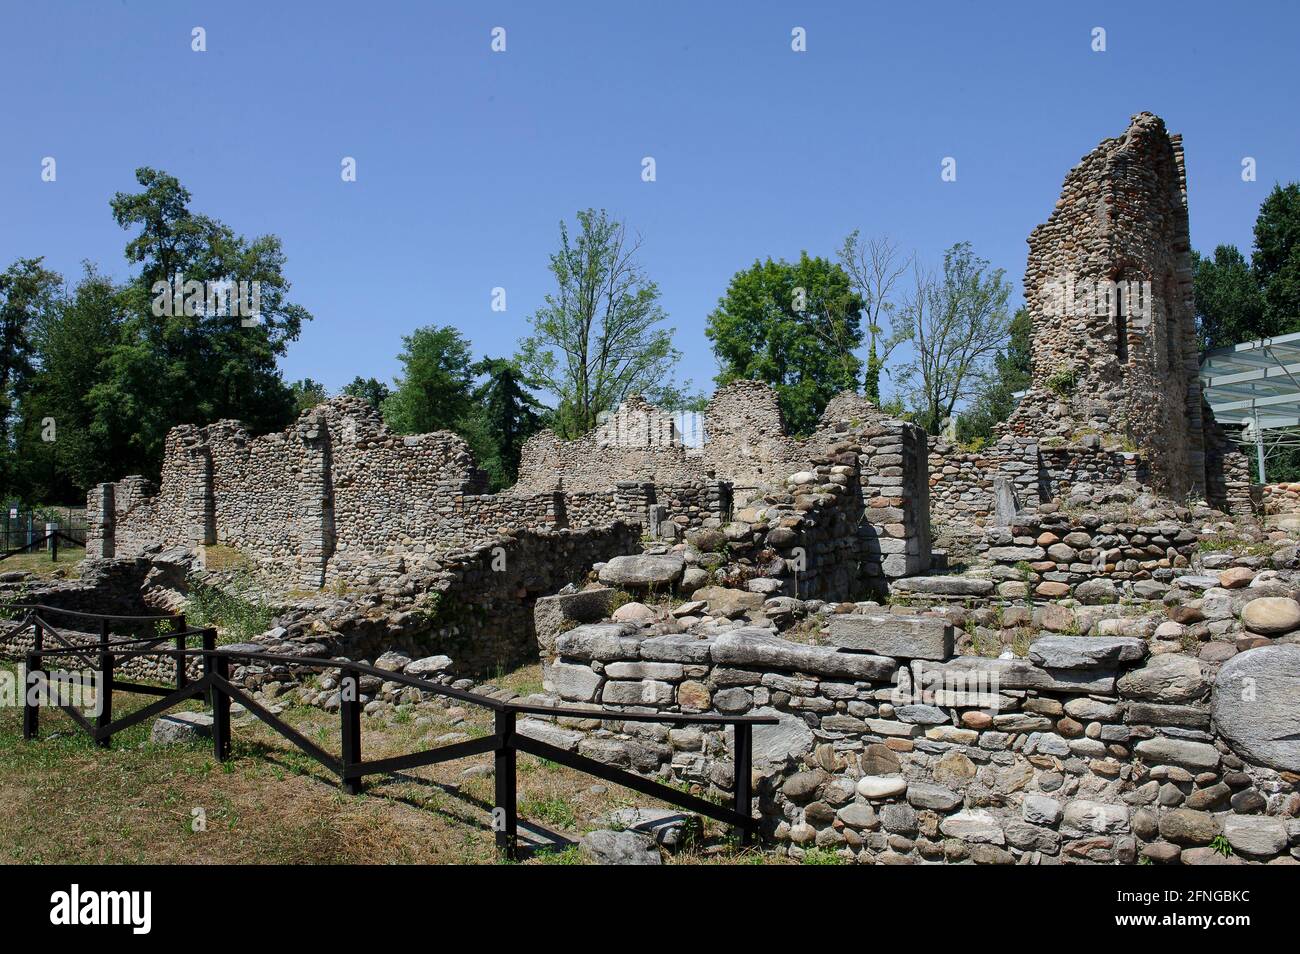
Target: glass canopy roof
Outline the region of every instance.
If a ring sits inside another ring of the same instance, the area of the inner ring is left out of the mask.
[[[1300,427],[1300,333],[1293,333],[1204,352],[1201,357],[1200,375],[1203,392],[1219,423],[1246,425],[1264,430]]]

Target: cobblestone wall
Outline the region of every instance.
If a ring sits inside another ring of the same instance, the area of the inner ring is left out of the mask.
[[[1140,453],[1104,449],[1095,442],[1046,446],[1033,438],[1005,436],[997,443],[976,451],[967,451],[943,439],[932,440],[929,450],[929,474],[932,522],[947,533],[968,537],[979,535],[994,515],[994,478],[1001,476],[1010,480],[1020,504],[1032,508],[1044,502],[1069,496],[1075,489],[1113,486],[1127,482],[1144,486],[1150,484],[1146,459]]]
[[[1010,478],[1023,502],[1033,504],[1071,493],[1077,485],[1106,486],[1131,480],[1177,502],[1196,498],[1237,517],[1254,516],[1247,460],[1228,440],[1201,396],[1193,308],[1185,174],[1181,136],[1168,134],[1161,118],[1141,112],[1121,137],[1104,141],[1069,172],[1053,214],[1030,234],[1024,289],[1031,320],[1032,383],[992,446],[970,453],[941,440],[932,444],[930,466],[934,522],[953,537],[976,536],[993,512],[993,479],[999,475]]]
[[[597,431],[580,441],[559,442],[548,432],[529,442],[519,484],[504,493],[490,494],[465,442],[452,433],[394,436],[364,401],[342,396],[308,411],[287,431],[253,438],[238,421],[174,428],[168,437],[160,487],[137,476],[98,486],[88,495],[90,552],[99,556],[136,556],[153,547],[223,545],[240,549],[270,579],[309,590],[339,581],[374,586],[453,550],[481,545],[504,533],[603,527],[619,520],[640,525],[651,535],[672,540],[691,528],[719,528],[731,519],[733,509],[825,457],[850,430],[874,429],[863,458],[857,497],[873,522],[879,517],[886,576],[914,572],[928,560],[928,520],[925,505],[923,438],[909,424],[887,423],[858,395],[842,395],[831,404],[817,432],[804,442],[785,436],[775,393],[762,383],[743,381],[724,388],[709,408],[712,436],[700,454],[682,444],[670,417],[635,397],[624,404]],[[893,528],[906,525],[905,543]],[[859,532],[846,524],[842,529],[850,538]]]
[[[1293,668],[1269,683],[1262,709],[1289,705],[1300,682],[1300,647],[1289,645],[1250,649],[1219,669],[1178,653],[1149,656],[1146,641],[1134,638],[1043,636],[1032,645],[1029,659],[951,658],[953,630],[941,619],[849,614],[831,617],[816,646],[792,642],[757,627],[735,627],[712,636],[640,634],[628,624],[598,622],[559,635],[550,676],[561,702],[674,711],[773,714],[780,723],[754,729],[755,801],[769,835],[795,855],[812,848],[847,852],[860,862],[1105,863],[1222,861],[1211,844],[1230,844],[1235,862],[1292,862],[1300,853],[1300,746],[1262,753],[1242,725],[1252,706],[1238,702],[1240,680],[1279,665]],[[520,729],[604,762],[728,793],[734,785],[730,732],[705,727],[538,718]]]

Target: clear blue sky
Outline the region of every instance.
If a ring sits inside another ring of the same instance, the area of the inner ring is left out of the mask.
[[[1135,111],[1153,110],[1186,139],[1193,245],[1203,251],[1228,241],[1248,250],[1256,208],[1274,182],[1300,178],[1300,139],[1294,74],[1300,13],[1295,3],[676,3],[295,3],[114,0],[34,3],[5,0],[0,18],[0,86],[6,94],[0,153],[0,265],[35,254],[71,278],[86,258],[120,279],[127,236],[112,221],[107,200],[117,190],[131,190],[136,166],[162,167],[193,191],[193,206],[250,236],[272,231],[282,237],[295,299],[316,315],[283,363],[287,380],[310,376],[336,389],[357,374],[391,379],[401,336],[420,324],[455,324],[480,354],[508,355],[550,285],[547,263],[561,219],[586,206],[606,207],[643,234],[643,265],[658,282],[685,361],[681,373],[709,391],[716,367],[702,329],[732,273],[760,257],[832,253],[849,230],[887,234],[933,263],[948,245],[965,239],[1013,279],[1019,296],[1028,232],[1050,213],[1067,169],[1104,137],[1120,134]],[[1259,182],[1241,182],[1241,157],[1257,158]],[[358,182],[340,181],[343,156],[357,158]],[[507,288],[508,311],[489,310],[492,287]],[[657,159],[657,182],[641,182],[641,157]],[[44,156],[57,158],[57,183],[40,181]],[[958,159],[957,182],[939,179],[944,156]],[[808,52],[791,52],[791,29],[806,28]],[[490,30],[507,29],[507,52],[490,51]],[[208,52],[190,51],[194,26],[206,28]],[[1095,26],[1107,29],[1107,52],[1090,50]]]

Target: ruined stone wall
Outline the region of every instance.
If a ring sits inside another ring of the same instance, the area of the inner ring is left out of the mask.
[[[999,595],[1005,598],[1061,599],[1072,595],[1085,604],[1117,603],[1124,593],[1115,585],[1170,577],[1171,569],[1188,567],[1198,548],[1197,532],[1178,523],[1142,524],[1106,521],[1097,516],[1053,513],[1020,517],[1014,526],[987,530],[980,552],[993,564],[992,574]],[[1138,596],[1150,596],[1139,586]],[[1163,591],[1158,585],[1151,592]]]
[[[705,477],[705,470],[698,451],[683,444],[672,416],[661,411],[638,396],[632,396],[603,419],[597,427],[577,440],[563,441],[550,430],[543,430],[528,440],[522,451],[519,478],[511,493],[525,493],[558,489],[591,491],[606,489],[621,481],[645,481],[668,484],[681,484]]]
[[[634,395],[604,419],[600,426],[577,440],[563,441],[548,429],[532,437],[523,448],[519,479],[512,492],[534,492],[562,487],[566,490],[599,490],[621,481],[641,481],[663,486],[685,486],[699,481],[723,480],[744,491],[779,482],[806,464],[810,455],[825,447],[827,423],[852,419],[862,423],[882,416],[859,395],[840,395],[829,404],[817,433],[802,441],[787,435],[776,392],[763,382],[738,379],[717,390],[703,414],[703,443],[697,447],[686,447],[672,417]]]
[[[1148,455],[1154,488],[1175,499],[1205,493],[1205,444],[1195,336],[1185,176],[1181,137],[1167,133],[1163,121],[1149,113],[1140,113],[1121,137],[1104,141],[1069,172],[1051,218],[1033,231],[1023,287],[1032,322],[1033,384],[1008,423],[1008,432],[1040,438],[1052,435],[1069,440],[1081,431],[1100,434],[1107,441],[1129,441]]]
[[[1261,489],[1264,514],[1269,517],[1286,516],[1300,514],[1300,483],[1289,482],[1264,485]]]
[[[761,492],[759,485],[738,489],[733,478],[784,488],[785,477],[822,459],[851,426],[872,428],[873,443],[863,452],[866,467],[855,498],[884,528],[876,557],[890,576],[914,571],[928,561],[929,531],[925,488],[915,488],[925,464],[914,427],[896,422],[861,424],[875,410],[860,397],[845,394],[832,403],[817,432],[804,442],[783,435],[775,392],[757,382],[738,382],[716,397],[710,412],[717,428],[701,456],[681,444],[669,417],[637,398],[625,403],[595,434],[576,442],[558,442],[547,432],[528,444],[520,482],[506,493],[490,494],[465,442],[453,433],[394,436],[364,401],[342,396],[308,411],[284,432],[254,437],[238,422],[222,421],[206,427],[178,426],[169,435],[159,488],[136,476],[96,487],[89,496],[89,549],[97,555],[135,556],[152,547],[226,545],[243,551],[268,579],[311,590],[338,581],[369,587],[399,577],[427,560],[525,530],[603,527],[619,520],[641,526],[646,534],[674,542],[690,529],[723,527],[738,504]],[[855,526],[844,531],[849,539],[860,535]]]
[[[404,572],[407,562],[416,563],[449,550],[483,542],[502,532],[554,526],[560,509],[552,494],[506,496],[485,494],[486,484],[462,438],[447,432],[403,437],[389,432],[366,402],[344,396],[306,412],[286,431],[252,438],[240,422],[222,421],[203,428],[180,426],[169,433],[160,487],[135,476],[93,489],[88,502],[96,516],[87,532],[91,552],[133,556],[152,546],[228,545],[247,553],[271,577],[313,588],[339,578],[365,584]]]
[[[755,804],[769,836],[795,856],[814,846],[866,863],[973,862],[989,864],[1134,863],[1208,862],[1218,859],[1209,845],[1221,836],[1232,846],[1236,863],[1299,857],[1300,749],[1293,743],[1263,749],[1251,722],[1250,705],[1281,713],[1300,682],[1300,646],[1272,645],[1247,651],[1219,669],[1178,653],[1148,657],[1147,643],[1137,638],[1042,636],[1026,658],[951,657],[953,632],[941,619],[849,614],[832,617],[817,646],[787,641],[762,628],[735,627],[701,639],[691,634],[652,636],[619,622],[580,626],[558,636],[551,680],[561,703],[775,716],[779,724],[754,729]],[[538,719],[521,724],[521,731],[609,764],[694,784],[724,796],[734,787],[731,734],[718,727]],[[1242,683],[1277,668],[1256,704],[1239,702]]]
[[[1046,445],[1033,438],[1004,436],[999,442],[976,451],[966,451],[948,441],[933,438],[929,450],[929,474],[932,522],[948,536],[978,537],[994,515],[993,481],[998,476],[1009,477],[1021,506],[1032,509],[1050,500],[1067,497],[1073,492],[1123,484],[1148,485],[1150,480],[1145,456],[1135,452],[1105,449],[1095,440],[1074,444]]]

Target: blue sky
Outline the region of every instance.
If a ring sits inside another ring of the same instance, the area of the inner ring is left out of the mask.
[[[547,263],[561,219],[586,206],[605,207],[643,234],[642,264],[659,285],[684,358],[681,373],[708,391],[716,366],[704,334],[705,319],[735,271],[760,258],[833,253],[849,230],[888,235],[929,263],[963,239],[1021,286],[1028,232],[1050,213],[1066,171],[1102,138],[1120,134],[1135,111],[1154,110],[1186,138],[1193,246],[1203,250],[1228,241],[1248,250],[1256,210],[1273,182],[1300,178],[1300,125],[1295,121],[1294,42],[1300,20],[1295,4],[971,3],[394,3],[141,2],[137,1],[4,3],[0,17],[0,83],[7,93],[0,153],[0,265],[35,254],[70,277],[85,258],[124,278],[126,234],[113,223],[107,203],[113,192],[133,189],[136,166],[165,168],[193,192],[193,207],[248,235],[274,232],[283,239],[294,298],[316,315],[283,363],[286,379],[310,376],[336,389],[356,375],[392,378],[402,335],[425,323],[460,327],[480,354],[509,355],[550,285]],[[1259,181],[1241,182],[1241,157],[1256,157]],[[339,178],[343,156],[357,158],[357,182]],[[939,179],[944,156],[957,158],[957,182]],[[57,159],[57,182],[40,181],[44,156]],[[494,286],[507,289],[507,312],[489,309]],[[195,25],[207,30],[207,53],[190,50]],[[791,51],[792,28],[807,30],[807,53]],[[506,28],[507,51],[492,53],[490,31]],[[656,158],[657,182],[640,180],[644,156]],[[1090,49],[1095,26],[1107,30],[1107,52]]]

